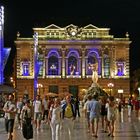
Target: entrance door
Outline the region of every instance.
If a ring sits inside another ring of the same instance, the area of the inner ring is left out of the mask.
[[[71,85],[69,87],[69,93],[73,94],[74,97],[77,97],[78,95],[78,90],[79,92],[78,87],[79,86]]]
[[[58,86],[54,85],[50,85],[52,86],[49,86],[49,92],[56,93],[58,94]]]

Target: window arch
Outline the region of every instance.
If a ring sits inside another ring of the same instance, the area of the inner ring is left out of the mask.
[[[59,64],[58,53],[55,51],[51,52],[47,55],[49,56],[48,59],[48,75],[59,75]]]
[[[73,51],[70,51],[68,55],[67,70],[67,74],[70,75],[79,75],[81,70],[80,69],[80,63],[78,57],[79,59],[79,55],[77,51],[75,50],[71,50]]]
[[[89,64],[93,64],[98,63],[98,74],[102,73],[101,72],[101,65],[99,59],[99,55],[97,51],[95,50],[93,50],[89,52],[87,56],[86,65],[86,73],[87,75],[91,75],[92,73],[92,72],[91,68]]]

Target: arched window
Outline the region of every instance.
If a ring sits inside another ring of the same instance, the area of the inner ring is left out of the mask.
[[[92,75],[91,63],[92,64],[96,64],[97,62],[98,66],[98,74],[100,74],[100,72],[101,66],[99,65],[101,65],[99,59],[99,55],[97,50],[92,50],[88,53],[86,63],[86,74],[88,75]]]
[[[98,62],[97,61],[94,55],[89,55],[88,58],[88,73],[87,71],[88,75],[91,75],[92,74],[92,70],[90,66],[90,64],[94,64]]]
[[[51,55],[48,60],[48,75],[58,75],[59,64],[58,61],[58,57],[54,55]]]

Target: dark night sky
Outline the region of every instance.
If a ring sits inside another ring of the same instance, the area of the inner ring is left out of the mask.
[[[31,37],[33,33],[32,30],[33,27],[45,27],[53,23],[59,26],[65,26],[72,23],[79,26],[84,26],[90,24],[90,23],[98,27],[105,27],[110,28],[110,33],[116,37],[125,37],[125,33],[129,31],[130,38],[132,42],[130,50],[130,67],[131,71],[140,68],[139,58],[140,52],[140,28],[139,30],[140,22],[140,15],[139,17],[140,9],[140,0],[106,0],[108,1],[99,0],[50,0],[52,1],[46,0],[35,1],[31,0],[5,0],[2,2],[1,0],[0,2],[5,8],[5,47],[12,47],[12,52],[10,56],[11,61],[14,56],[14,39],[15,41],[17,31],[20,31],[22,37]],[[6,74],[9,74],[9,67],[12,67],[12,62],[9,60],[6,69]]]

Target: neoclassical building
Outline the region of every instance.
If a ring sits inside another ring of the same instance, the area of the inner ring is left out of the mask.
[[[15,44],[17,52],[16,57],[16,86],[18,90],[17,96],[23,96],[24,92],[28,92],[31,99],[34,95],[34,78],[35,74],[34,65],[34,61],[37,61],[37,65],[38,92],[41,96],[49,92],[62,93],[66,91],[76,95],[83,91],[82,90],[86,89],[90,86],[92,82],[91,78],[92,72],[90,65],[95,63],[99,66],[97,70],[99,79],[98,82],[101,87],[107,92],[116,96],[122,96],[128,97],[130,92],[129,65],[129,51],[131,40],[130,42],[128,33],[127,32],[124,38],[116,38],[112,35],[109,34],[109,28],[99,28],[91,24],[84,27],[79,27],[72,24],[65,27],[60,27],[56,25],[52,24],[44,28],[33,28],[33,31],[38,33],[38,39],[37,56],[35,60],[35,44],[34,37],[28,38],[22,38],[18,32],[17,37]]]

